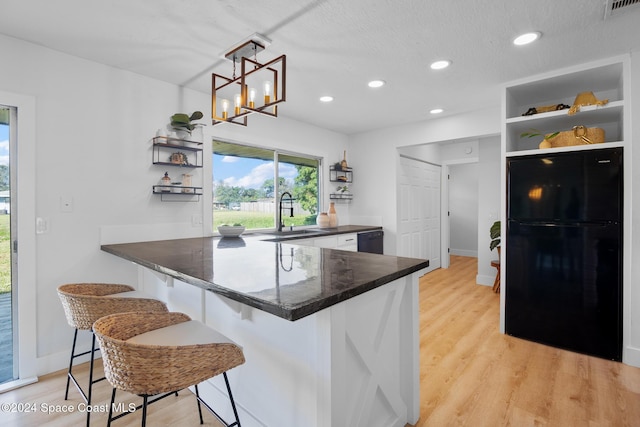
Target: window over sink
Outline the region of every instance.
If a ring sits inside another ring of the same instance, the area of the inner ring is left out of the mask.
[[[287,192],[293,196],[293,217],[290,216],[290,206],[288,202],[286,212],[283,216],[284,226],[315,225],[319,206],[319,181],[318,177],[321,164],[320,158],[297,153],[214,140],[212,148],[213,198],[213,229],[220,225],[242,224],[247,230],[266,229],[275,229],[280,199],[283,193]]]

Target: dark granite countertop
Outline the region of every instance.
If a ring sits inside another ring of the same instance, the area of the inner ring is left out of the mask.
[[[242,238],[209,237],[102,245],[102,250],[138,264],[275,315],[293,321],[427,267],[428,260],[345,251],[298,245],[293,242],[264,242],[265,235],[250,235]]]
[[[345,225],[332,228],[326,228],[322,229],[318,227],[305,228],[303,227],[290,229],[289,227],[285,227],[283,231],[279,233],[275,232],[255,233],[263,236],[263,241],[291,241],[295,240],[319,237],[352,233],[358,233],[372,231],[382,230],[384,229],[380,226]]]

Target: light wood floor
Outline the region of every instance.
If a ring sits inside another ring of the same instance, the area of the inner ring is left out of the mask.
[[[475,285],[476,258],[458,257],[451,256],[451,268],[437,270],[423,277],[420,284],[421,326],[421,415],[418,427],[459,425],[472,426],[612,426],[640,426],[640,369],[614,362],[561,350],[501,334],[498,329],[499,295],[492,292],[491,287]]]
[[[420,284],[421,324],[421,414],[418,427],[441,426],[574,426],[640,426],[640,369],[613,362],[556,349],[503,335],[498,332],[499,296],[488,287],[475,285],[476,259],[452,256],[451,268],[437,270],[423,277]],[[0,403],[37,403],[38,412],[21,414],[0,412],[0,426],[84,426],[84,414],[43,413],[39,405],[76,405],[81,402],[76,390],[70,391],[70,401],[64,401],[65,372],[61,371],[40,378],[38,383],[0,395]],[[149,426],[199,426],[194,396],[188,392],[181,392],[179,397],[170,397],[151,406],[148,417]],[[94,401],[103,404],[110,400],[110,385],[102,381],[94,387]],[[114,422],[114,427],[140,426],[140,413]],[[98,412],[92,415],[92,426],[106,426],[106,413]],[[219,427],[214,417],[205,411],[205,425]],[[134,396],[125,397],[126,402],[138,402]]]

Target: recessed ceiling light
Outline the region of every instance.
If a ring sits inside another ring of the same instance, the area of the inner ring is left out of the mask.
[[[378,88],[384,86],[386,82],[382,80],[373,80],[368,83],[368,85],[369,87],[374,88]]]
[[[321,98],[320,96],[320,101],[326,103],[333,101],[335,99],[331,96],[322,96]]]
[[[533,42],[540,38],[541,34],[540,32],[531,32],[520,35],[513,40],[513,44],[519,46],[528,44]]]
[[[430,110],[430,113],[433,114],[439,114],[443,112],[444,110],[441,108],[437,108]]]
[[[440,60],[435,62],[434,62],[430,65],[431,69],[438,70],[446,68],[451,64],[451,61],[447,60]]]

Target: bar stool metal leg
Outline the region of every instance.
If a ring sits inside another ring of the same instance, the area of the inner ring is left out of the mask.
[[[198,385],[195,385],[196,399],[197,404],[198,408],[200,424],[202,424],[204,423],[203,418],[202,411],[199,394]]]
[[[78,330],[76,327],[75,329],[73,341],[70,358],[69,366],[68,370],[66,386],[65,395],[64,399],[67,400],[68,398],[68,394],[70,382],[72,375],[72,369],[74,357],[75,348],[77,339]]]
[[[96,345],[96,338],[92,331],[92,345],[91,350],[76,354],[75,352],[77,341],[78,330],[76,327],[74,334],[66,385],[65,396],[65,400],[68,400],[69,387],[71,380],[87,405],[91,405],[92,389],[93,384],[105,380],[105,376],[96,380],[93,379],[93,372],[95,357],[95,352],[99,351],[99,349]],[[74,359],[88,354],[90,354],[90,362],[88,387],[86,391],[79,384],[72,371]],[[91,412],[87,410],[87,427],[90,425],[90,416]]]

